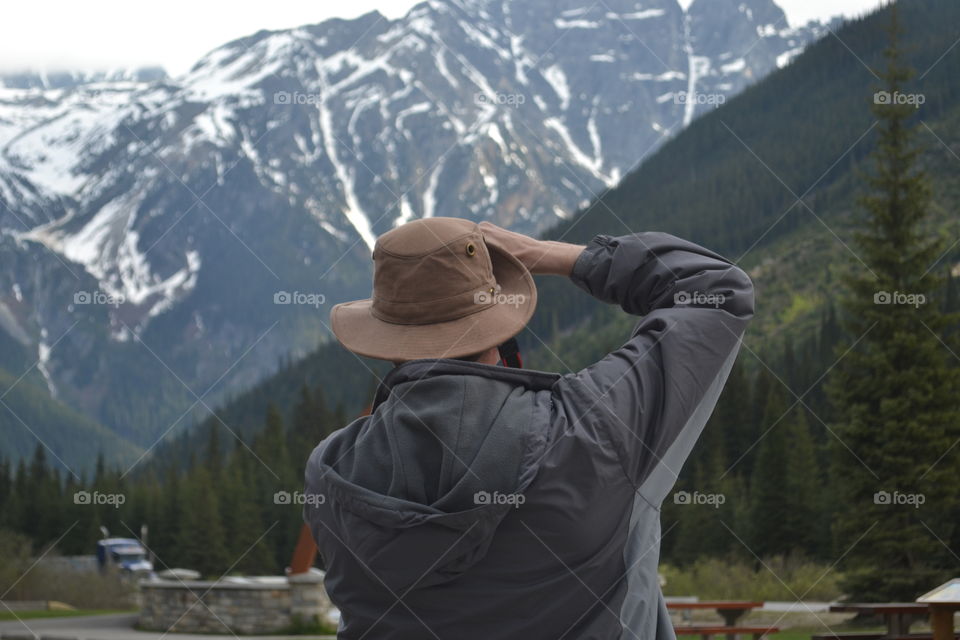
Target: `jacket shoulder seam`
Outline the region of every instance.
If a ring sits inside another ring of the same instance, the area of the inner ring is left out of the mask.
[[[609,449],[611,449],[625,480],[635,491],[639,491],[639,485],[632,480],[626,468],[624,459],[610,431],[610,426],[606,420],[602,419],[592,419],[591,423],[597,425],[598,431],[602,432],[602,435]],[[572,390],[579,396],[584,397],[582,390],[575,388],[580,386],[579,381],[575,381],[575,375],[561,377],[554,386],[552,390],[552,394],[563,395],[557,388],[564,380],[568,383],[567,388]],[[584,418],[578,421],[584,423]],[[650,502],[644,498],[645,501]]]

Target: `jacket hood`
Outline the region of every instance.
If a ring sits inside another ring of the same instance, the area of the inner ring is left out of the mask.
[[[393,370],[380,387],[372,414],[359,419],[327,438],[312,454],[306,472],[307,493],[323,496],[322,504],[306,506],[305,516],[308,521],[320,520],[375,578],[394,590],[431,586],[452,580],[484,557],[499,523],[511,509],[522,508],[524,491],[536,476],[538,465],[547,445],[545,433],[535,425],[546,423],[547,416],[536,416],[538,411],[548,410],[535,392],[549,387],[557,376],[447,360],[423,360],[406,363]]]

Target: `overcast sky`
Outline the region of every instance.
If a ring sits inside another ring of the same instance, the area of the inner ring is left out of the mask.
[[[3,18],[0,22],[0,69],[46,68],[51,69],[101,68],[159,65],[174,75],[184,72],[206,52],[230,40],[264,29],[281,29],[319,22],[331,17],[354,17],[375,9],[391,18],[401,17],[416,2],[412,0],[352,0],[348,2],[325,0],[169,0],[149,3],[124,0],[30,0],[4,3]],[[881,5],[881,0],[779,0],[791,25],[802,24],[813,18],[827,18],[840,13],[853,17]],[[691,0],[680,0],[685,7]]]

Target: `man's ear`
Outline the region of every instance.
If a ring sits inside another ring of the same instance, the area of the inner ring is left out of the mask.
[[[478,362],[486,364],[496,365],[500,361],[500,357],[498,347],[492,347],[478,356],[477,361]]]

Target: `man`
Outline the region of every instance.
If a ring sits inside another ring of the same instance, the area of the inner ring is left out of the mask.
[[[736,356],[742,334],[753,313],[753,288],[747,274],[713,252],[664,233],[642,233],[616,238],[598,235],[587,247],[537,240],[493,226],[457,219],[435,218],[411,222],[381,236],[374,250],[373,299],[339,305],[332,310],[332,329],[342,344],[355,353],[398,363],[379,387],[372,412],[325,439],[312,454],[306,472],[306,492],[323,496],[303,512],[325,561],[327,593],[342,613],[338,638],[490,640],[674,638],[658,582],[659,510],[714,406]],[[497,347],[523,329],[533,312],[537,293],[530,273],[566,276],[592,296],[642,317],[628,341],[604,359],[576,373],[560,375],[497,366]]]

